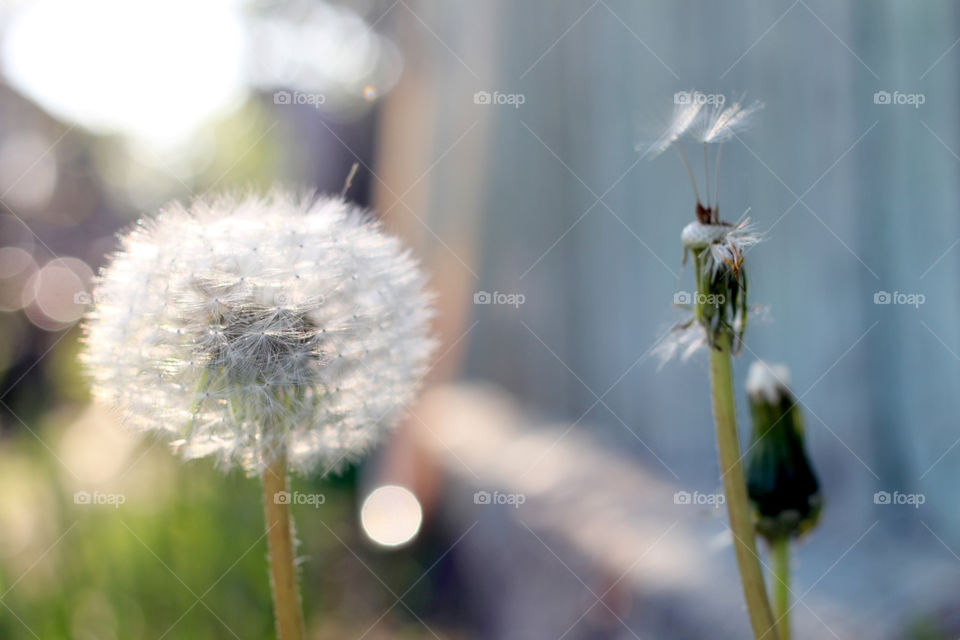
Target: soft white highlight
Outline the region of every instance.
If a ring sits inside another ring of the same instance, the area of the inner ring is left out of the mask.
[[[681,233],[681,242],[686,249],[697,250],[705,249],[714,243],[724,242],[731,228],[727,225],[719,224],[705,224],[695,221],[685,226]]]
[[[762,360],[755,360],[750,366],[746,382],[746,390],[749,396],[756,399],[764,398],[769,404],[778,404],[782,398],[789,394],[790,376],[788,366],[781,364],[770,364]]]
[[[404,406],[413,397],[433,347],[427,328],[431,310],[423,273],[397,240],[387,235],[362,210],[339,199],[302,197],[276,192],[264,198],[200,200],[185,208],[177,203],[142,221],[120,238],[120,249],[101,272],[94,294],[95,306],[85,322],[83,362],[92,379],[95,396],[119,408],[131,428],[165,436],[186,459],[212,455],[225,467],[240,465],[249,473],[259,473],[282,451],[293,469],[305,473],[321,465],[326,472],[358,459],[398,418]]]

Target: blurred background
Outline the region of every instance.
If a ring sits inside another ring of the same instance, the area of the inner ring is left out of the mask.
[[[340,193],[354,164],[359,166],[346,195],[375,211],[423,260],[438,296],[437,332],[443,341],[420,402],[369,462],[340,476],[297,478],[294,487],[325,499],[293,508],[302,542],[304,599],[310,638],[576,639],[581,638],[744,638],[748,632],[723,510],[706,503],[678,504],[677,492],[710,497],[720,489],[703,357],[661,367],[651,352],[682,314],[672,306],[674,292],[691,286],[677,235],[693,217],[694,200],[683,166],[672,152],[652,161],[634,149],[658,135],[679,91],[693,89],[766,103],[752,132],[725,145],[720,176],[721,212],[735,221],[745,210],[768,239],[748,253],[752,302],[760,306],[734,370],[739,389],[752,359],[787,363],[806,418],[807,444],[827,502],[820,526],[794,550],[793,622],[797,638],[956,638],[960,633],[960,518],[955,489],[960,477],[957,391],[960,386],[960,117],[960,9],[946,0],[924,2],[529,0],[210,1],[40,0],[0,6],[0,639],[261,638],[273,636],[258,482],[173,458],[164,443],[130,439],[109,410],[92,405],[75,359],[92,280],[120,229],[169,201],[222,190],[262,190],[278,183]]]

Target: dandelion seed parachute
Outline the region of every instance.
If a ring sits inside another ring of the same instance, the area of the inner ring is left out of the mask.
[[[696,126],[700,119],[702,103],[694,100],[685,104],[676,105],[669,124],[664,132],[651,144],[644,149],[643,155],[653,158],[660,154],[686,135],[691,128]]]
[[[700,117],[689,128],[693,139],[704,144],[717,144],[725,142],[733,138],[752,126],[754,117],[763,107],[762,103],[757,101],[745,106],[738,101],[726,108],[722,108],[722,104],[701,112]]]
[[[174,203],[120,237],[120,248],[101,271],[94,294],[95,306],[85,319],[82,359],[97,398],[118,407],[132,429],[164,435],[185,459],[214,456],[223,467],[242,466],[249,474],[260,473],[282,451],[295,471],[333,470],[359,458],[396,420],[418,386],[433,347],[427,328],[432,309],[421,270],[399,241],[387,235],[362,210],[339,199],[303,197],[277,192],[263,198],[198,200],[186,208]]]
[[[698,100],[693,99],[688,102],[676,105],[667,127],[654,142],[646,146],[638,145],[637,150],[642,151],[644,156],[654,158],[675,144],[684,141],[689,141],[707,144],[721,144],[741,134],[752,126],[756,115],[764,106],[763,102],[756,101],[745,105],[739,100],[724,109],[723,102],[709,106]],[[704,95],[692,90],[686,93],[691,96]]]

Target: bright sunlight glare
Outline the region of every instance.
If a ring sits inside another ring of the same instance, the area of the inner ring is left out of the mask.
[[[41,0],[23,6],[12,16],[3,45],[3,69],[11,84],[55,115],[100,132],[125,134],[156,144],[173,145],[189,135],[203,122],[240,104],[245,92],[243,77],[244,38],[238,7],[230,0],[195,2],[188,0],[90,0],[82,3],[71,0]]]

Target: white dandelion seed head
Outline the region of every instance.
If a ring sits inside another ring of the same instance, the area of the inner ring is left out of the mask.
[[[215,456],[224,467],[240,465],[249,473],[258,473],[282,451],[295,471],[333,470],[359,458],[393,425],[415,392],[433,348],[428,326],[432,311],[426,281],[415,260],[360,209],[341,200],[275,192],[264,198],[223,198],[167,207],[154,217],[145,219],[120,238],[120,248],[101,271],[94,295],[95,305],[85,321],[82,358],[96,397],[117,407],[131,428],[165,435],[185,459]]]
[[[756,360],[750,365],[745,386],[748,396],[757,400],[764,399],[771,404],[778,404],[782,398],[789,396],[790,373],[788,367],[782,364],[770,364],[762,360]]]

